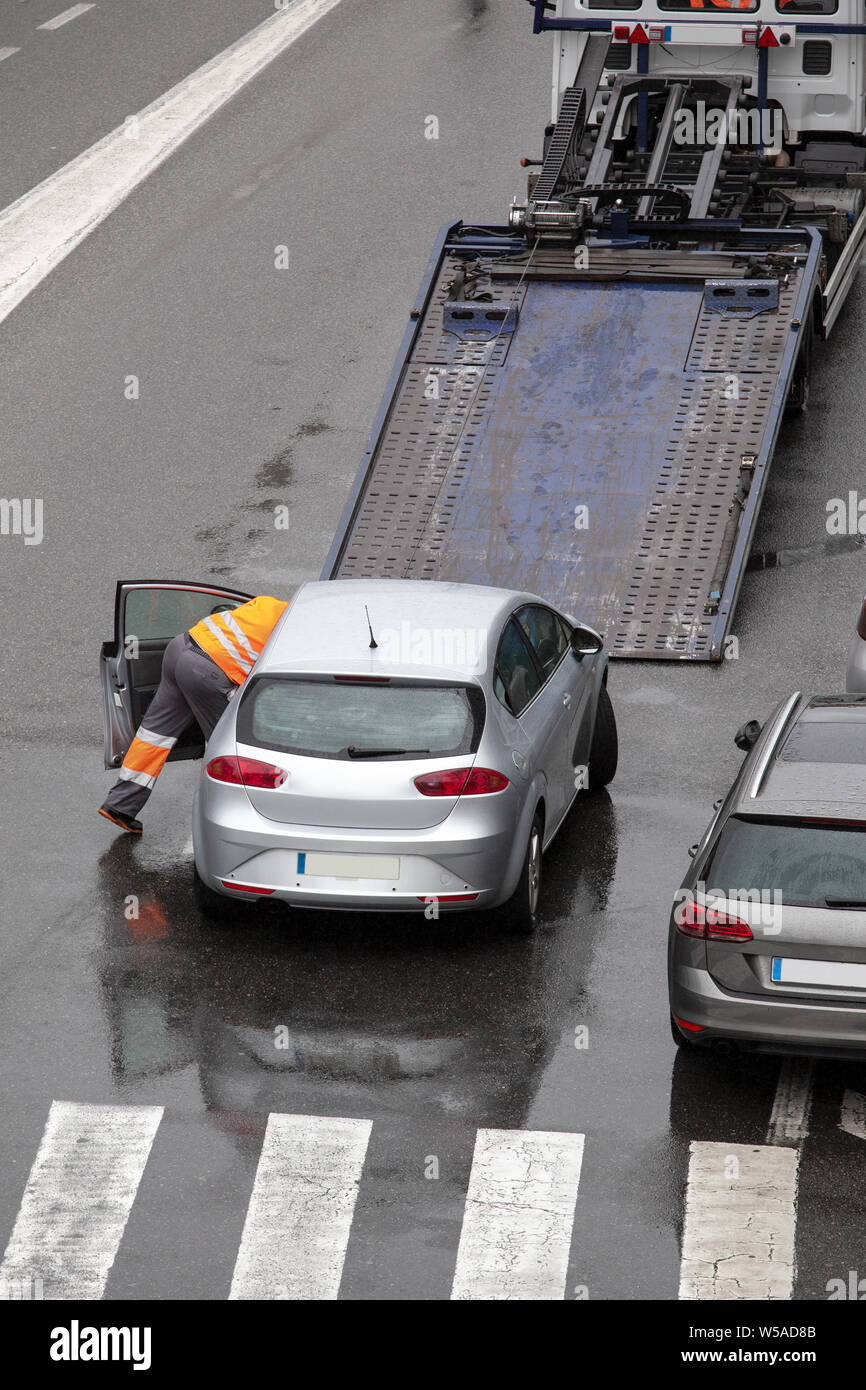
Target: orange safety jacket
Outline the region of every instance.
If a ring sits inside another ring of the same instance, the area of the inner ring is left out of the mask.
[[[289,603],[270,596],[259,596],[231,610],[215,613],[206,617],[190,629],[190,636],[217,664],[235,684],[243,684]]]

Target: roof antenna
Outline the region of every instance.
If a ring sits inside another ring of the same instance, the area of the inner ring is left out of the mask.
[[[368,626],[370,634],[370,639],[369,646],[371,649],[375,649],[379,646],[374,637],[371,623],[367,606],[365,603],[365,613],[367,617]]]

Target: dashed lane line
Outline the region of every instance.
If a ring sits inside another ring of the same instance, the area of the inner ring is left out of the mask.
[[[52,31],[58,29],[96,6],[92,3],[79,3],[49,20],[37,26],[38,29]]]

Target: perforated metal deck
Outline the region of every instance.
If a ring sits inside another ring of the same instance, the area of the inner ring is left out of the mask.
[[[694,251],[687,274],[683,252],[597,252],[590,270],[575,272],[568,251],[546,249],[521,282],[521,263],[489,261],[488,299],[446,306],[449,285],[465,261],[447,251],[440,259],[406,359],[326,572],[329,577],[407,577],[478,582],[535,591],[601,630],[614,657],[718,660],[732,613],[800,339],[800,324],[815,264],[801,249],[788,255],[776,307],[762,307],[775,298],[775,273],[763,301],[757,280],[745,280],[758,308],[725,311],[706,289],[707,280],[742,281],[751,263],[746,253]]]

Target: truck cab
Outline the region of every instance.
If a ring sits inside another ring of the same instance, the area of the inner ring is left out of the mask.
[[[691,77],[696,73],[742,76],[744,100],[780,111],[786,146],[797,146],[809,140],[862,135],[866,118],[864,91],[866,84],[866,4],[857,0],[703,0],[556,0],[555,15],[545,6],[545,29],[564,24],[576,26],[557,30],[554,47],[552,119],[556,120],[566,88],[572,83],[590,34],[599,27],[609,30],[611,39],[604,70],[611,76],[622,73]],[[604,117],[601,101],[588,116],[597,125]]]

